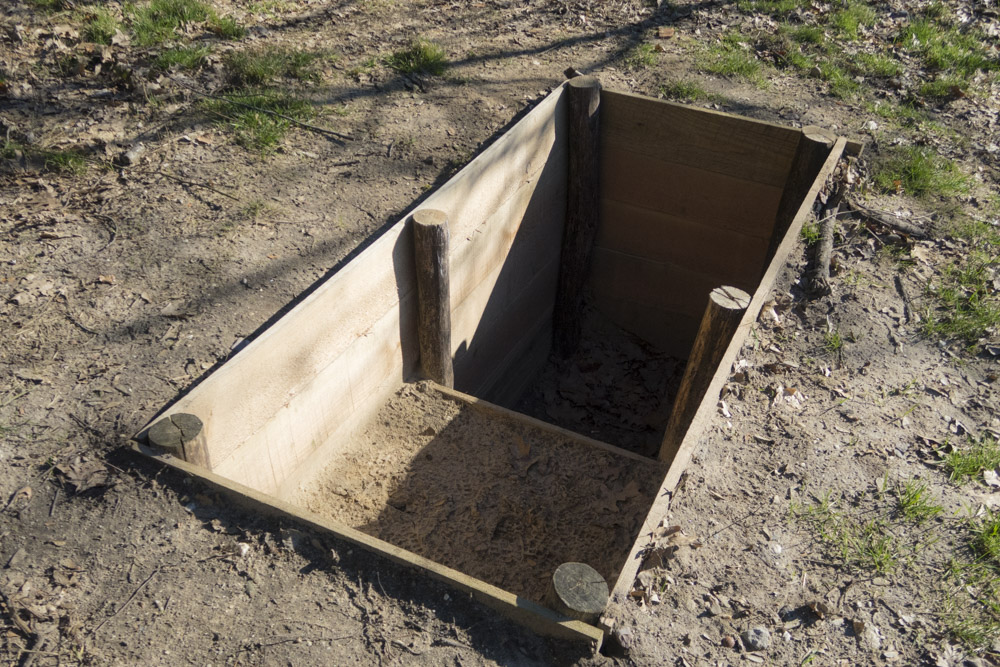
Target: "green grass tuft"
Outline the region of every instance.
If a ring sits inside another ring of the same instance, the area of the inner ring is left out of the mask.
[[[177,30],[189,23],[206,21],[215,14],[207,4],[196,0],[153,0],[147,5],[126,7],[126,12],[131,15],[131,27],[137,46],[153,46],[174,37]]]
[[[907,480],[903,485],[896,488],[896,493],[899,512],[908,520],[919,525],[942,514],[945,510],[938,502],[931,492],[927,483],[919,480]]]
[[[842,38],[853,41],[858,39],[861,35],[861,28],[874,26],[876,19],[876,12],[861,0],[851,0],[846,8],[835,13],[832,19],[832,24]]]
[[[54,172],[70,174],[79,176],[86,172],[88,167],[87,161],[80,153],[70,150],[64,151],[45,151],[42,153],[44,157],[44,164],[46,169]]]
[[[657,62],[657,55],[653,44],[643,43],[637,45],[626,54],[624,58],[625,67],[632,70],[639,70],[654,66]]]
[[[232,40],[239,40],[246,36],[246,29],[231,17],[213,17],[208,24],[209,30],[218,36],[225,39]]]
[[[119,23],[116,17],[107,8],[101,7],[95,9],[91,15],[87,18],[84,28],[83,33],[84,38],[90,42],[107,45],[111,45],[111,41],[119,27]]]
[[[386,58],[386,64],[391,68],[401,74],[420,73],[435,75],[441,75],[447,67],[447,60],[443,47],[431,41],[421,38],[412,41],[406,49],[395,52]]]
[[[322,54],[317,52],[297,50],[279,47],[265,47],[231,52],[224,59],[228,83],[232,86],[241,88],[265,86],[282,77],[300,80],[314,80],[319,77],[315,69],[315,64]]]
[[[907,51],[920,57],[928,70],[946,72],[969,77],[980,71],[994,71],[1000,69],[1000,59],[990,56],[985,46],[988,42],[984,35],[974,30],[961,30],[957,28],[943,25],[932,19],[921,19],[903,27],[898,40]]]
[[[158,56],[154,62],[154,67],[158,69],[167,70],[175,67],[179,69],[189,70],[196,69],[204,64],[208,55],[212,50],[206,46],[189,46],[187,47],[181,47],[165,51]]]
[[[970,447],[952,451],[945,457],[945,465],[948,470],[952,480],[960,483],[970,478],[980,478],[984,471],[994,469],[1000,466],[1000,444],[988,435],[972,441]]]
[[[928,147],[904,146],[889,149],[884,157],[878,160],[875,166],[874,181],[877,187],[887,192],[895,192],[902,191],[917,197],[933,195],[946,196],[967,192],[969,188],[969,179],[952,162],[941,157]]]
[[[233,130],[237,143],[246,148],[259,151],[266,154],[272,152],[278,145],[293,125],[291,121],[263,112],[271,111],[303,122],[313,116],[313,108],[308,102],[288,94],[274,91],[248,91],[227,95],[225,100],[206,100],[203,104],[203,108]]]
[[[662,96],[669,99],[697,101],[710,98],[710,94],[697,82],[690,80],[679,80],[666,83],[660,86],[659,91]]]
[[[730,32],[725,34],[719,43],[711,46],[701,63],[702,69],[715,74],[747,81],[763,87],[766,83],[763,73],[763,65],[747,47],[742,36],[735,32]]]

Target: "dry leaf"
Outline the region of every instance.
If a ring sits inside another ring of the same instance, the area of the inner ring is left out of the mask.
[[[675,29],[671,27],[666,27],[662,26],[658,28],[658,37],[662,39],[668,39],[673,37],[676,33]]]
[[[985,480],[986,484],[992,487],[1000,487],[1000,477],[996,470],[987,470],[983,472],[984,482]]]
[[[110,478],[107,467],[101,461],[80,461],[72,464],[56,466],[56,470],[64,477],[65,481],[72,485],[78,494],[91,488],[109,486]]]
[[[112,285],[116,284],[116,278],[114,274],[110,274],[106,275],[99,275],[95,283],[101,284],[105,284]]]
[[[517,449],[518,456],[521,458],[527,458],[531,452],[531,448],[520,435],[514,434],[514,438]]]

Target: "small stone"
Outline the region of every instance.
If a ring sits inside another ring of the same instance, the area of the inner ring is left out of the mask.
[[[717,600],[711,600],[707,607],[707,611],[710,616],[721,616],[723,612],[721,606]]]
[[[742,640],[748,651],[762,651],[768,649],[770,645],[771,639],[769,631],[760,625],[749,630],[745,631],[740,635]]]
[[[728,648],[732,648],[735,646],[736,642],[735,638],[728,635],[722,638],[722,645]]]

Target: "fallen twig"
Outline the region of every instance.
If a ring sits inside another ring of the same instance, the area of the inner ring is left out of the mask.
[[[837,180],[823,210],[823,217],[821,221],[821,238],[816,250],[814,267],[809,284],[810,290],[817,294],[829,294],[831,290],[830,281],[830,266],[836,227],[836,220],[845,193],[845,189],[842,183]]]
[[[168,173],[161,170],[154,172],[154,173],[175,181],[184,185],[203,188],[238,202],[241,201],[236,197],[207,184],[183,179]]]
[[[847,198],[846,203],[853,211],[863,218],[888,228],[895,230],[912,237],[922,239],[927,238],[927,231],[917,225],[902,219],[866,206],[852,198]]]
[[[165,75],[170,80],[202,97],[219,100],[282,119],[292,123],[304,129],[332,137],[332,138],[343,146],[343,140],[353,140],[353,137],[298,120],[293,117],[236,100],[227,97],[204,92],[169,75]]]
[[[136,596],[153,578],[156,574],[160,572],[160,568],[156,568],[133,592],[126,601],[115,610],[111,615],[107,617],[92,630],[90,634],[96,634],[99,629],[107,622],[119,614]]]

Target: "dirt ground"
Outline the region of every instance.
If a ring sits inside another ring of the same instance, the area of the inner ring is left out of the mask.
[[[305,508],[531,600],[542,604],[553,572],[563,562],[583,562],[593,567],[613,586],[667,471],[659,462],[626,457],[494,412],[489,412],[443,395],[424,383],[406,385],[381,411],[365,432],[338,452],[316,479],[303,487],[292,501]]]
[[[949,631],[949,609],[935,593],[964,538],[957,517],[1000,504],[998,490],[980,481],[958,486],[941,469],[941,449],[999,430],[996,348],[921,337],[915,314],[929,303],[924,288],[970,249],[949,235],[949,222],[963,216],[996,221],[986,202],[997,194],[997,90],[931,106],[934,131],[875,118],[864,105],[832,96],[821,80],[769,69],[770,88],[705,73],[698,64],[700,49],[727,31],[766,27],[767,20],[738,13],[735,4],[677,0],[671,3],[530,1],[436,2],[289,0],[278,2],[213,1],[216,10],[248,28],[242,40],[224,41],[195,20],[177,39],[211,47],[203,67],[162,76],[149,65],[162,48],[113,43],[106,51],[85,42],[81,3],[9,0],[0,9],[0,133],[7,137],[0,172],[0,502],[0,658],[7,664],[429,664],[817,664],[998,664],[996,641],[972,648]],[[816,124],[868,142],[871,158],[892,142],[921,140],[975,176],[976,189],[945,206],[867,191],[869,205],[935,229],[925,242],[873,225],[843,224],[831,296],[817,298],[804,292],[805,249],[790,261],[741,357],[716,416],[672,502],[660,540],[631,597],[612,601],[613,636],[606,655],[543,639],[455,592],[359,550],[242,511],[201,485],[130,453],[128,439],[166,404],[211,372],[385,225],[389,225],[561,80],[568,65],[598,76],[607,88],[658,95],[669,81],[697,80],[712,97],[697,104],[791,125]],[[350,137],[349,141],[295,127],[269,155],[245,148],[201,106],[196,90],[220,90],[228,51],[274,45],[328,51],[315,81],[298,85],[323,115],[312,122]],[[838,558],[802,517],[804,509],[833,498],[852,511],[873,512],[890,487],[911,479],[924,480],[944,507],[933,543],[905,542],[911,556],[880,572]],[[419,36],[442,44],[449,64],[443,75],[396,74],[382,59]],[[87,160],[82,169],[61,169],[54,152],[73,149]],[[630,66],[629,55],[641,44],[657,45],[650,65]],[[984,3],[977,19],[996,27],[996,4]],[[897,17],[901,2],[878,7]],[[121,17],[123,2],[103,3]]]

